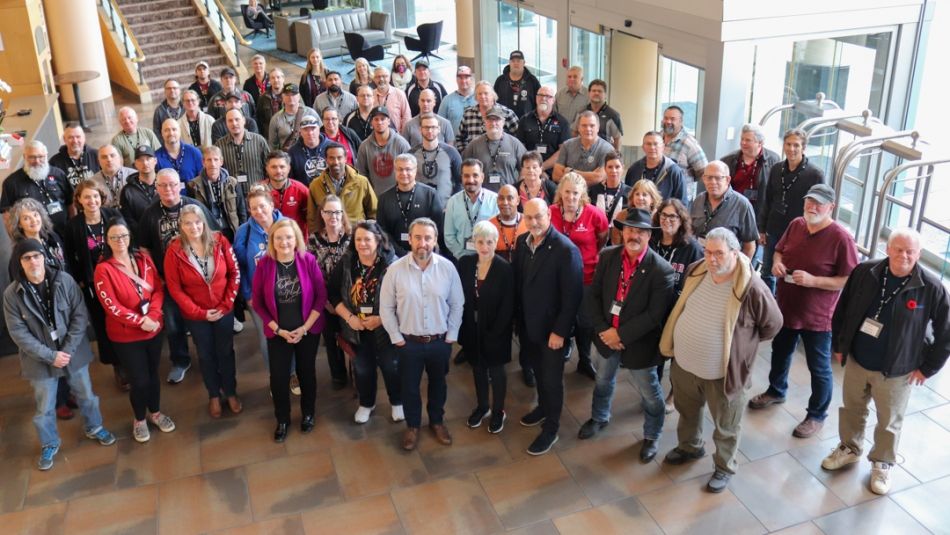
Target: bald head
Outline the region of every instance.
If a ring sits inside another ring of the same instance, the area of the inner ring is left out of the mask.
[[[524,208],[524,219],[528,230],[534,239],[538,240],[546,233],[550,226],[550,213],[547,203],[542,199],[538,198],[534,198],[525,203]]]

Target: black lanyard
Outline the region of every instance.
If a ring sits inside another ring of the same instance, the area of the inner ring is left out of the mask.
[[[781,204],[783,213],[788,210],[787,195],[788,191],[794,186],[798,179],[807,162],[807,159],[803,158],[796,170],[793,172],[788,169],[788,161],[786,160],[782,168],[781,184],[782,192]],[[791,183],[786,182],[786,177],[791,177]]]
[[[238,144],[232,143],[237,149],[236,153],[237,161],[237,174],[246,174],[243,163],[244,143],[245,140],[242,137],[242,143]]]
[[[155,184],[149,185],[143,183],[137,179],[134,183],[140,188],[145,195],[149,205],[153,200],[156,193],[156,189],[154,185]]]
[[[40,190],[46,199],[46,204],[48,205],[55,202],[46,186],[46,181],[50,178],[46,178],[39,181],[32,181]]]
[[[665,260],[671,264],[674,256],[679,248],[671,246],[665,246],[661,244],[656,244],[656,250]]]
[[[708,194],[707,192],[707,196],[704,201],[704,215],[705,219],[703,229],[703,237],[708,229],[709,224],[716,216],[722,208],[726,203],[728,198],[724,195],[720,203],[715,210],[713,210],[710,214],[709,209],[710,208]]]
[[[491,170],[495,171],[497,167],[496,162],[499,153],[502,145],[503,139],[498,139],[496,149],[492,153],[491,146],[492,141],[486,138],[488,147],[491,164],[490,165]]]
[[[51,331],[55,332],[56,328],[55,313],[49,279],[45,278],[41,285],[42,294],[33,283],[28,281],[26,285],[41,309],[46,318],[46,322]]]
[[[92,239],[95,245],[96,246],[90,250],[97,254],[90,255],[94,257],[93,264],[97,264],[101,258],[103,247],[105,242],[104,229],[104,224],[102,220],[97,224],[91,225],[86,222],[86,227],[88,234]],[[98,227],[98,232],[93,228]]]
[[[209,271],[210,258],[203,258],[197,255],[194,249],[189,245],[188,248],[190,254],[195,261],[199,265],[202,275],[207,282],[210,278],[211,274]]]
[[[629,288],[637,272],[638,263],[634,265],[632,271],[628,276],[625,272],[625,268],[622,258],[621,260],[622,264],[618,284],[620,291],[621,298],[617,302],[622,306],[625,302],[628,294]],[[621,253],[625,256],[626,252]]]
[[[614,212],[619,204],[624,198],[620,194],[621,186],[614,188],[614,194],[610,196],[609,201],[608,200],[608,188],[604,185],[604,192],[605,208],[607,208],[606,213],[608,220],[612,220]]]
[[[404,206],[400,198],[405,192],[399,191],[397,187],[396,196],[397,203],[406,231],[408,232],[410,222],[409,218],[411,211],[416,187],[414,184],[412,189],[409,193],[407,202]]]
[[[380,262],[380,257],[378,253],[372,265],[368,267],[357,259],[356,261],[359,272],[359,278],[360,282],[359,287],[359,300],[361,305],[371,305],[373,304],[369,294],[369,283],[370,277],[375,271]]]
[[[885,267],[884,273],[882,278],[880,303],[876,313],[875,314],[873,319],[877,321],[884,308],[904,287],[910,279],[910,276],[905,277],[898,287],[889,295],[885,297],[885,295],[887,284],[887,275],[889,272],[889,267]]]
[[[472,212],[469,206],[469,197],[467,193],[463,196],[463,200],[465,204],[466,211],[472,227],[476,224],[479,215],[481,204],[481,199],[482,195],[480,191],[477,201],[473,202],[471,208],[480,207],[475,209],[475,213],[473,217]]]
[[[577,224],[579,218],[583,210],[583,206],[579,206],[575,211],[575,215],[574,220],[570,222],[572,227],[568,231],[568,222],[563,211],[563,204],[562,207],[562,226],[564,229],[564,235],[570,239],[571,234],[574,230]]]
[[[517,238],[517,229],[521,220],[521,213],[516,213],[515,221],[513,225],[507,225],[501,221],[501,219],[498,220],[502,228],[500,233],[505,245],[505,249],[506,255],[510,258],[514,247],[514,243],[508,239],[507,235],[504,231],[505,228],[513,228],[515,236],[515,243]]]
[[[342,192],[346,177],[345,172],[339,183],[339,187],[336,181],[328,171],[327,176],[327,180],[322,183],[324,191],[328,195],[334,194],[338,197],[342,197]],[[333,184],[333,190],[332,192],[328,183]]]
[[[183,164],[184,156],[184,150],[183,146],[179,145],[179,151],[177,157],[171,160],[171,164],[177,173],[181,174],[181,168]],[[171,155],[169,152],[169,156],[171,159]]]

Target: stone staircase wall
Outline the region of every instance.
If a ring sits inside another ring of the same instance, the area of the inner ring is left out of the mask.
[[[229,64],[227,58],[221,49],[215,36],[205,23],[201,14],[191,0],[117,0],[118,5],[146,58],[142,68],[144,78],[154,103],[164,99],[163,90],[164,81],[170,78],[177,80],[181,85],[183,90],[194,81],[194,69],[197,62],[203,60],[209,63],[212,77],[218,78],[221,69]]]

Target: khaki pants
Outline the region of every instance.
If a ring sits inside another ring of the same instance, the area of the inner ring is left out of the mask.
[[[734,475],[738,463],[736,459],[741,428],[741,421],[745,405],[745,392],[743,391],[732,400],[728,400],[724,392],[724,379],[706,380],[684,370],[673,359],[670,374],[675,408],[679,414],[679,421],[677,427],[678,447],[684,451],[695,452],[703,447],[703,406],[708,405],[715,427],[713,437],[716,448],[713,458],[716,468]]]
[[[908,381],[909,374],[897,377],[885,377],[881,372],[869,371],[858,364],[853,357],[846,361],[842,390],[843,403],[839,411],[839,429],[840,441],[859,454],[863,451],[863,445],[866,423],[869,412],[869,401],[873,400],[877,414],[877,422],[874,432],[874,443],[868,455],[868,460],[893,464],[897,462],[896,452],[905,413],[912,387]]]

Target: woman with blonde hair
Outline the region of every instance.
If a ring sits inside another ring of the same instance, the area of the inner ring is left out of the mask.
[[[221,398],[223,394],[232,413],[239,413],[244,409],[236,394],[235,356],[233,346],[234,302],[238,295],[240,275],[235,256],[230,244],[222,233],[212,231],[200,205],[184,205],[179,216],[179,237],[171,241],[164,257],[164,273],[168,291],[179,307],[197,348],[203,381],[209,396],[209,413],[212,418],[219,418],[222,413]]]
[[[578,247],[583,265],[585,295],[589,290],[600,252],[606,241],[609,228],[609,223],[604,211],[592,204],[588,195],[586,180],[579,173],[569,172],[562,176],[550,208],[551,225]],[[577,372],[593,380],[597,375],[590,359],[592,330],[586,316],[579,313],[574,337],[578,352],[578,363]]]
[[[375,85],[369,63],[365,58],[357,58],[354,63],[354,77],[349,86],[349,90],[354,96],[358,96],[358,90],[362,85],[367,85],[375,89]]]
[[[252,284],[252,306],[261,319],[267,340],[270,365],[270,389],[274,404],[277,424],[274,434],[275,442],[284,442],[287,436],[291,413],[289,384],[291,364],[295,363],[301,390],[301,433],[310,433],[315,425],[316,378],[315,363],[320,334],[325,324],[324,310],[327,299],[326,285],[316,258],[308,252],[301,230],[294,220],[286,218],[275,221],[269,228],[267,254],[259,260]]]
[[[623,221],[627,219],[627,211],[630,207],[648,211],[653,216],[657,211],[660,205],[664,201],[662,195],[654,182],[648,179],[640,179],[634,183],[629,192],[627,200],[627,208],[618,213],[616,219]],[[622,243],[622,233],[615,228],[611,230],[611,244],[618,245]]]
[[[301,76],[299,84],[299,90],[301,101],[305,106],[313,108],[316,97],[325,91],[326,69],[322,54],[319,48],[314,47],[309,50],[307,54],[307,64]]]

